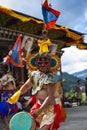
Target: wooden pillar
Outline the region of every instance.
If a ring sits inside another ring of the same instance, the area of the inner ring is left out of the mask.
[[[60,59],[60,63],[61,65],[61,56],[63,55],[64,51],[60,50],[57,50],[56,56],[57,55]],[[61,83],[62,81],[62,66],[60,65],[60,67],[58,71],[59,71],[61,78]]]

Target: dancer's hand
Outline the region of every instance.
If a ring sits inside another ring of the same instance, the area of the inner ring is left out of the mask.
[[[37,116],[41,113],[41,109],[39,109],[41,108],[37,109],[34,111],[34,115]]]

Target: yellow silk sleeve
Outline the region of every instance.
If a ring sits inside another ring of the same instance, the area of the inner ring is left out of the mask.
[[[21,90],[18,90],[12,97],[7,100],[8,103],[13,104],[14,104],[18,101],[21,94]]]

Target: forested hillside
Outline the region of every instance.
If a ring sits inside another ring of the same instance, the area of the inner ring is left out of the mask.
[[[82,84],[84,85],[84,81],[81,79],[75,76],[69,74],[65,72],[64,73],[63,71],[62,76],[63,90],[64,92],[68,92],[75,91],[75,87],[78,79],[80,79]]]

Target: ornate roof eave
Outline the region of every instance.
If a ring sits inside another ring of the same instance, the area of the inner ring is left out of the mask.
[[[43,24],[44,26],[43,20],[39,19],[36,18],[19,12],[12,10],[11,9],[0,6],[0,20],[1,18],[0,26],[11,29],[15,31],[23,32],[29,34],[37,36],[40,36],[41,34],[42,28],[43,30]],[[56,43],[54,44],[58,44],[58,46],[60,49],[74,45],[75,45],[80,49],[85,48],[83,49],[87,48],[87,44],[84,43],[84,34],[70,29],[62,26],[57,25],[55,26],[50,30],[48,34],[49,34],[49,38],[54,42]]]

